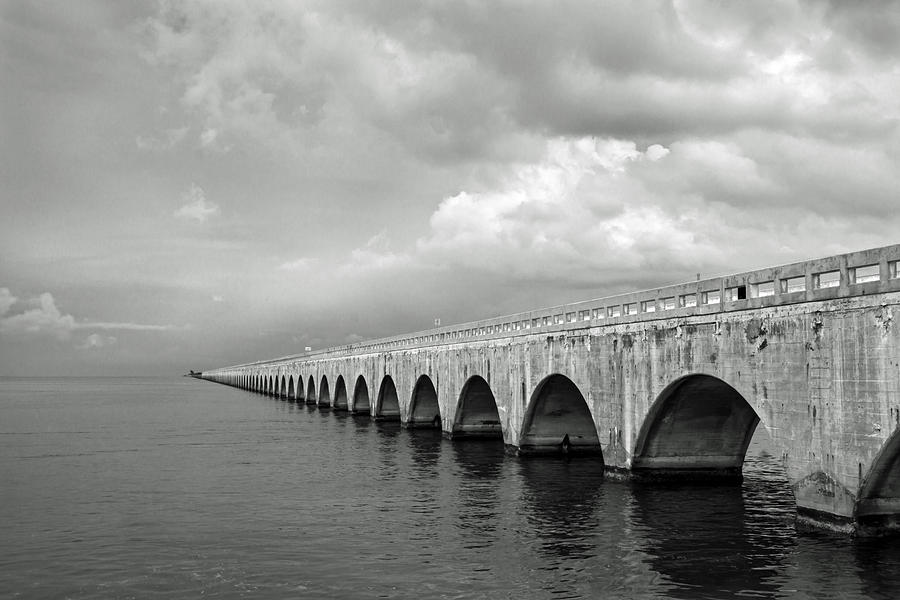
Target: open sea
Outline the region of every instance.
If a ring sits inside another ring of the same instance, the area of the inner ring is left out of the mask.
[[[507,454],[501,443],[450,441],[431,431],[412,431],[189,378],[0,378],[0,598],[517,598],[900,598],[900,539],[863,540],[795,529],[793,499],[778,462],[765,452],[765,440],[755,440],[747,459],[744,485],[727,487],[637,484],[606,479],[594,460],[524,459]]]

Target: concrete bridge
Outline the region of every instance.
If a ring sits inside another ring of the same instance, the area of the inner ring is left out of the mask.
[[[614,473],[637,477],[709,478],[740,479],[745,452],[758,424],[765,427],[779,453],[802,520],[865,535],[900,530],[900,327],[892,320],[900,302],[900,244],[886,247],[407,334],[300,355],[204,371],[202,378],[234,386],[415,427],[441,428],[450,438],[498,437],[519,454],[546,453],[591,454]]]

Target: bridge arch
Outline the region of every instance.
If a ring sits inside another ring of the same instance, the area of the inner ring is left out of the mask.
[[[287,397],[290,402],[294,402],[296,399],[296,395],[295,380],[293,374],[291,374],[288,379]]]
[[[343,411],[348,410],[348,398],[346,388],[345,381],[342,375],[338,375],[335,384],[334,400],[333,405],[334,410]]]
[[[296,399],[298,403],[305,400],[305,392],[304,379],[302,375],[298,373],[296,376]]]
[[[314,379],[311,374],[308,379],[307,390],[306,402],[309,404],[317,404],[317,399],[315,383]]]
[[[275,376],[269,374],[267,385],[267,392],[269,395],[273,395],[277,392],[275,388],[276,384]]]
[[[707,478],[711,477],[740,478],[745,455],[759,420],[755,411],[742,395],[726,382],[714,376],[703,374],[690,374],[677,379],[668,385],[655,400],[644,420],[633,452],[632,469],[637,474],[647,474]]]
[[[286,375],[282,374],[280,380],[281,380],[280,387],[278,395],[283,398],[286,398],[288,394],[287,381]]]
[[[480,376],[474,375],[468,379],[464,385],[460,394],[452,429],[451,437],[502,437],[502,429],[497,406],[495,398],[487,381]]]
[[[329,385],[328,380],[326,375],[323,375],[320,382],[318,398],[318,407],[331,407],[331,398]]]
[[[367,383],[363,375],[358,375],[353,394],[352,403],[349,408],[352,413],[357,414],[371,414],[371,408]]]
[[[897,429],[883,446],[865,476],[860,485],[855,511],[855,518],[861,533],[879,533],[900,531],[900,429]]]
[[[412,428],[426,428],[441,429],[441,416],[436,389],[430,377],[423,374],[418,379],[412,393],[409,410],[409,415],[405,426]]]
[[[376,420],[387,421],[400,421],[400,410],[398,397],[395,385],[391,375],[385,375],[382,380],[377,399],[374,415]]]
[[[552,374],[543,379],[536,387],[532,395],[524,417],[518,452],[522,454],[597,454],[602,459],[602,452],[595,424],[587,403],[577,386],[566,376],[559,374]]]

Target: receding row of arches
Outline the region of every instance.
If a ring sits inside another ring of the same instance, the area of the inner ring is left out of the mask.
[[[635,473],[709,476],[713,474],[739,477],[747,448],[759,422],[756,412],[737,390],[719,378],[704,374],[691,374],[678,379],[665,388],[652,405],[637,436],[631,467]],[[545,377],[535,388],[528,403],[516,445],[521,454],[557,452],[603,456],[595,415],[578,386],[565,375],[557,373]],[[324,374],[317,381],[313,376],[275,375],[259,374],[243,376],[237,385],[253,390],[338,411],[346,411],[384,421],[400,421],[402,413],[396,385],[391,375],[384,375],[374,395],[362,374],[349,384],[341,374],[332,381]],[[451,437],[503,437],[503,425],[495,396],[488,382],[479,375],[472,376],[463,384],[452,415],[442,415],[435,384],[426,373],[417,378],[412,390],[404,423],[407,427],[446,429]],[[609,446],[621,445],[621,431],[610,432]],[[444,422],[448,417],[451,424],[444,428]]]
[[[718,476],[740,478],[747,449],[760,422],[759,414],[738,390],[716,376],[694,372],[672,381],[652,402],[630,447],[630,468],[633,474],[653,476],[702,477]],[[563,453],[593,455],[604,461],[603,448],[622,448],[621,431],[611,429],[608,441],[601,445],[597,418],[578,386],[564,374],[554,373],[539,382],[530,396],[515,444],[520,454]],[[401,404],[394,378],[386,373],[373,391],[362,374],[349,384],[341,374],[331,381],[324,375],[317,380],[312,376],[255,374],[235,376],[221,382],[337,411],[345,410],[384,421],[401,421]],[[407,427],[444,429],[451,437],[504,437],[504,425],[495,395],[487,380],[477,374],[466,379],[451,414],[443,414],[435,385],[428,375],[418,375],[411,393],[404,423]],[[860,482],[854,518],[861,525],[900,520],[900,427],[883,446],[875,460],[864,469],[860,463]]]

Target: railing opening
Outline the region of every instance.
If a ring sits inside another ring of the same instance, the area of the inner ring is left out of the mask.
[[[851,282],[857,284],[880,280],[880,271],[878,263],[877,264],[862,266],[851,269]]]
[[[840,284],[840,271],[830,271],[814,274],[813,277],[813,287],[816,289],[821,289],[834,287],[838,287]]]

